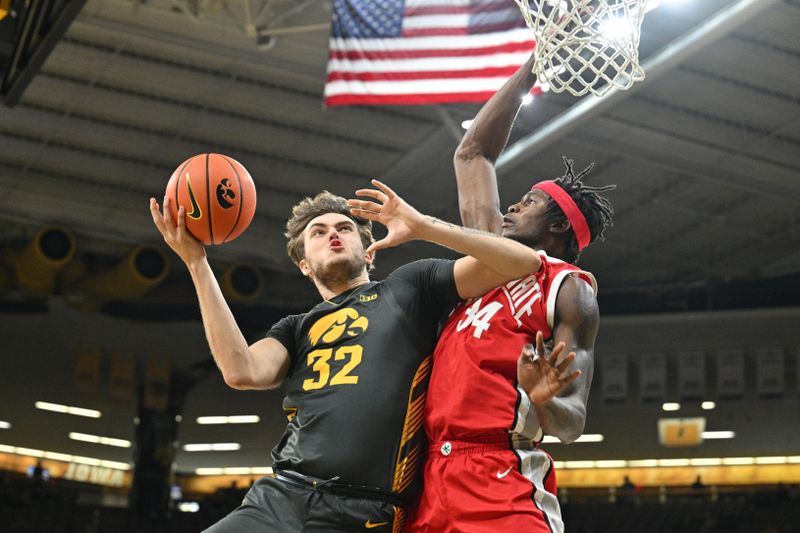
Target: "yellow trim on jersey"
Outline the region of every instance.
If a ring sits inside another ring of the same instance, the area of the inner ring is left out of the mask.
[[[426,391],[418,392],[419,385],[424,383],[431,372],[432,364],[432,356],[428,356],[420,364],[412,381],[409,393],[407,412],[404,424],[392,487],[393,492],[402,492],[407,489],[415,477],[419,463],[420,453],[419,444],[406,452],[405,447],[422,428]]]
[[[402,508],[393,505],[394,511],[394,518],[392,526],[392,533],[401,533],[403,532],[406,520],[406,510]]]

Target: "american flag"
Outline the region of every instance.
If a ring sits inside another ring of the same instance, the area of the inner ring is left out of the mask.
[[[521,14],[514,0],[334,0],[332,29],[325,96],[326,106],[353,105],[411,105],[464,102],[485,102],[526,61],[534,47],[532,35],[525,25]]]

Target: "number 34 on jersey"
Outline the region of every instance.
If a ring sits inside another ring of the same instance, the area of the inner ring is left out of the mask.
[[[495,301],[490,302],[481,308],[483,298],[479,298],[469,307],[465,311],[465,317],[457,323],[456,331],[460,332],[471,326],[474,328],[472,333],[474,337],[480,339],[483,333],[489,329],[491,320],[498,311],[504,307],[502,303]]]

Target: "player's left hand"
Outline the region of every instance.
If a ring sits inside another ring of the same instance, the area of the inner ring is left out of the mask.
[[[540,406],[546,404],[556,396],[568,385],[577,379],[581,374],[580,369],[569,374],[568,369],[576,356],[575,352],[571,352],[559,362],[559,357],[565,349],[565,343],[560,341],[548,355],[544,342],[543,334],[537,331],[536,342],[536,348],[529,344],[524,347],[518,361],[518,381],[520,386],[528,395],[532,403]]]
[[[372,244],[366,251],[369,252],[402,244],[416,238],[415,231],[423,221],[423,216],[415,209],[406,202],[384,183],[374,179],[370,182],[378,189],[358,189],[355,195],[372,198],[377,202],[354,199],[349,199],[350,212],[355,216],[378,222],[386,226],[388,233],[386,237]]]

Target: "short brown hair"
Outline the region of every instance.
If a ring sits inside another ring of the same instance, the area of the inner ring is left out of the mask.
[[[372,225],[371,221],[355,217],[350,213],[350,209],[345,198],[333,194],[324,190],[313,198],[307,197],[293,207],[291,216],[286,223],[287,253],[294,263],[299,266],[299,262],[304,258],[304,247],[303,232],[310,221],[319,216],[330,213],[342,214],[354,221],[365,249],[374,241],[372,234]],[[368,270],[373,269],[370,264]]]

